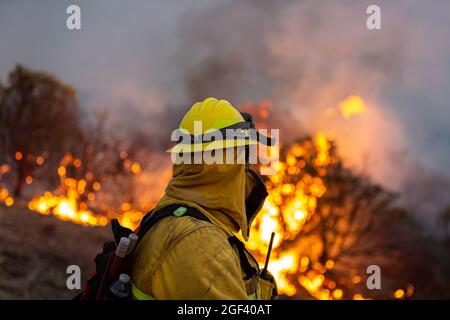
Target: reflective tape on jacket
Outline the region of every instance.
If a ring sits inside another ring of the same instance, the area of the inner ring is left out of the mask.
[[[155,300],[155,298],[143,292],[133,283],[132,282],[131,291],[132,295],[132,299],[137,300]]]
[[[132,284],[131,290],[132,292],[132,299],[135,300],[156,300],[155,298],[141,291],[136,285]],[[257,298],[256,292],[255,292],[252,294],[248,295],[249,299],[252,300],[256,300]]]

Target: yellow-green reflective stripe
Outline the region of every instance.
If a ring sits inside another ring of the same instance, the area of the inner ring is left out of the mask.
[[[132,285],[131,289],[133,298],[137,300],[156,300],[155,298],[141,291],[138,287],[133,284]],[[247,296],[252,300],[256,300],[256,292],[253,293]]]
[[[252,300],[256,300],[257,299],[256,294],[256,292],[253,293],[247,296]]]
[[[131,289],[132,293],[132,297],[137,300],[155,300],[155,298],[143,292],[133,284],[132,285]]]

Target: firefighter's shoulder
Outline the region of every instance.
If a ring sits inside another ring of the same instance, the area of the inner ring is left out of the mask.
[[[193,238],[203,241],[207,240],[212,247],[213,241],[218,245],[228,245],[227,236],[226,232],[221,228],[210,222],[202,220],[189,216],[178,217],[174,216],[169,216],[156,223],[146,234],[139,243],[136,249],[134,259],[134,268],[138,268],[142,267],[148,270],[152,273],[149,269],[154,269],[169,252],[182,241],[189,241]]]

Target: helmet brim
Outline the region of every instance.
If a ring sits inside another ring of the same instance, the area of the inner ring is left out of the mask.
[[[248,139],[242,140],[222,140],[202,143],[184,144],[177,144],[173,147],[167,150],[166,152],[171,153],[189,153],[209,151],[229,148],[243,146],[254,145],[258,144],[258,140]]]

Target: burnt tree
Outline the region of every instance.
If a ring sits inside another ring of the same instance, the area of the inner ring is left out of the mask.
[[[52,167],[52,162],[60,159],[66,151],[75,150],[82,135],[78,119],[78,105],[75,90],[49,74],[33,71],[22,66],[18,65],[9,75],[6,83],[0,92],[0,138],[1,162],[10,164],[14,176],[12,180],[13,192],[16,197],[21,196],[26,177],[31,177],[38,171],[45,172],[44,167]]]

